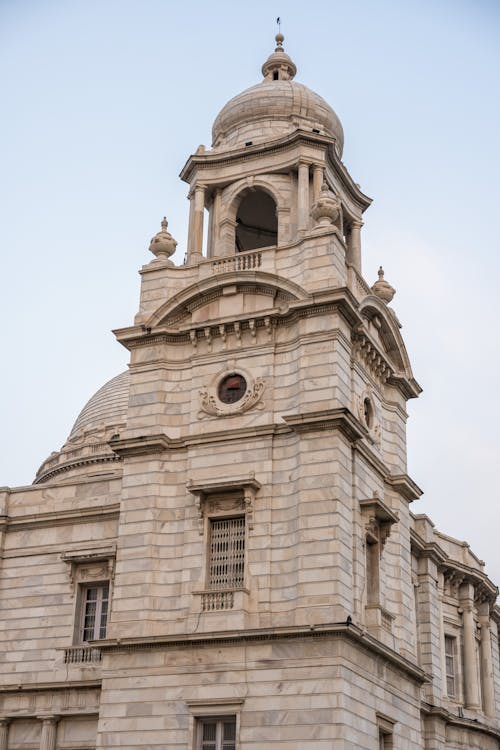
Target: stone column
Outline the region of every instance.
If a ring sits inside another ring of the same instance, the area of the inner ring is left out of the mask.
[[[324,179],[324,171],[322,166],[315,164],[313,167],[313,203],[317,201],[319,197],[321,189]]]
[[[298,171],[298,234],[304,234],[308,226],[310,206],[309,203],[309,165],[304,162],[299,162]]]
[[[40,743],[40,750],[56,750],[57,723],[60,717],[53,715],[49,716],[42,716],[38,717],[42,722],[42,727]]]
[[[479,620],[481,627],[480,656],[483,700],[483,709],[486,715],[492,718],[496,716],[495,705],[494,683],[493,670],[493,662],[490,625],[490,609],[488,601],[480,605],[479,614]]]
[[[8,746],[8,741],[9,727],[10,719],[6,717],[0,717],[0,750],[7,750]]]
[[[348,260],[355,268],[361,274],[361,228],[364,224],[360,221],[354,219],[351,223],[350,237],[349,244]]]
[[[219,226],[221,211],[221,191],[219,187],[215,191],[213,198],[210,215],[209,234],[209,244],[210,242],[209,252],[207,252],[207,257],[213,257],[221,253],[218,247],[219,231]]]
[[[205,204],[204,200],[205,194],[205,185],[198,185],[195,187],[194,200],[193,235],[193,256],[195,256],[194,260],[198,261],[202,258],[203,238],[203,230],[204,210]]]
[[[204,203],[205,189],[205,185],[196,185],[194,189],[190,194],[190,209],[189,222],[188,245],[188,264],[197,263],[202,259],[203,233]]]
[[[476,708],[480,707],[480,696],[478,680],[478,675],[476,655],[476,645],[474,619],[474,588],[472,584],[468,583],[464,583],[460,588],[460,605],[462,609],[463,627],[463,643],[465,702],[466,708]]]

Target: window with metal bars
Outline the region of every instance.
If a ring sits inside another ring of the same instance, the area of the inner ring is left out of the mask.
[[[109,582],[96,585],[95,584],[82,586],[80,592],[80,612],[79,642],[85,642],[102,639],[106,638],[106,633],[109,599]]]
[[[220,590],[236,588],[242,588],[244,584],[245,538],[245,516],[220,519],[210,519],[209,536],[208,587],[213,590]]]
[[[231,716],[220,718],[205,718],[199,720],[199,725],[197,750],[236,750],[236,717]]]

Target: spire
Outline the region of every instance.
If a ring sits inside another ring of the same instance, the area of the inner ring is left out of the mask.
[[[276,47],[274,51],[268,58],[262,67],[262,72],[266,80],[292,80],[296,74],[297,68],[289,56],[285,52],[283,46],[284,36],[279,32],[275,35]]]

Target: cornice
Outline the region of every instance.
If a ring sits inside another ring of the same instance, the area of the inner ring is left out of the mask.
[[[325,430],[338,430],[343,433],[348,440],[353,441],[357,441],[365,435],[366,431],[357,418],[346,408],[336,408],[288,415],[284,415],[283,419],[292,430],[298,433]]]
[[[113,454],[103,454],[100,456],[94,456],[82,457],[69,460],[47,471],[42,471],[35,479],[33,483],[35,485],[44,484],[60,474],[65,473],[75,468],[97,464],[100,464],[112,462],[119,460],[117,456]]]
[[[389,475],[385,481],[389,485],[405,499],[409,502],[419,499],[422,496],[423,492],[417,484],[410,478],[408,474],[401,474],[397,475]]]
[[[79,523],[88,523],[97,520],[113,520],[119,517],[120,503],[114,503],[106,506],[79,508],[63,511],[44,512],[18,517],[5,516],[5,525],[9,531],[13,531],[37,528],[51,527]]]
[[[421,711],[423,715],[441,718],[446,724],[485,734],[498,740],[500,739],[500,729],[489,724],[482,723],[480,715],[476,718],[464,718],[454,715],[444,708],[439,706],[433,706],[424,702],[421,704]]]
[[[176,327],[158,326],[153,329],[143,326],[131,326],[113,331],[118,341],[130,351],[137,348],[171,343],[183,344],[190,340],[206,335],[206,330],[210,329],[210,337],[215,338],[221,336],[220,329],[222,325],[228,330],[237,323],[242,330],[245,326],[249,328],[252,320],[254,327],[267,328],[277,325],[289,325],[301,318],[312,316],[320,316],[333,311],[338,311],[351,327],[360,325],[362,320],[357,309],[358,303],[347,286],[332,290],[326,290],[315,292],[310,299],[289,302],[284,310],[274,308],[257,312],[250,316],[242,314],[231,318],[226,317],[216,318],[205,324],[201,323],[177,328]]]
[[[15,694],[30,692],[40,692],[60,690],[64,691],[74,689],[92,689],[101,688],[102,683],[102,679],[86,680],[72,680],[68,679],[63,681],[28,683],[20,683],[4,685],[0,685],[0,694],[16,693]]]
[[[191,648],[203,645],[217,645],[308,638],[318,639],[335,637],[344,638],[364,646],[367,650],[382,656],[390,662],[392,666],[407,674],[418,684],[429,682],[430,678],[420,667],[368,634],[365,630],[351,623],[342,622],[323,625],[260,628],[240,630],[216,631],[205,633],[195,633],[165,636],[155,636],[140,638],[109,639],[90,642],[90,645],[99,647],[101,652],[134,651],[138,650]]]
[[[452,577],[461,579],[472,583],[476,591],[476,599],[489,600],[492,604],[498,596],[498,589],[484,572],[475,569],[449,557],[436,541],[427,542],[414,529],[410,529],[410,539],[412,548],[416,553],[418,557],[428,557],[434,562],[445,577]],[[496,608],[498,612],[500,616],[500,609]]]

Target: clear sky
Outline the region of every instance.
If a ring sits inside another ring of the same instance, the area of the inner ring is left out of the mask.
[[[227,99],[261,79],[260,66],[273,48],[276,15],[281,15],[286,50],[298,66],[297,79],[320,93],[336,109],[345,129],[344,161],[355,180],[374,199],[363,228],[363,266],[366,279],[373,284],[380,263],[397,294],[392,304],[400,320],[414,372],[425,392],[409,405],[409,473],[426,493],[411,509],[429,514],[440,530],[470,542],[496,583],[500,583],[499,506],[500,461],[499,247],[498,237],[500,98],[500,3],[486,0],[400,0],[272,3],[254,0],[250,3],[149,0],[0,0],[1,159],[0,198],[2,353],[0,407],[2,438],[0,485],[30,484],[40,463],[63,444],[81,407],[104,382],[126,368],[127,355],[109,331],[131,323],[138,304],[138,267],[152,259],[147,248],[165,213],[184,257],[188,210],[185,185],[177,178],[183,163],[201,142],[210,146],[211,123]]]

